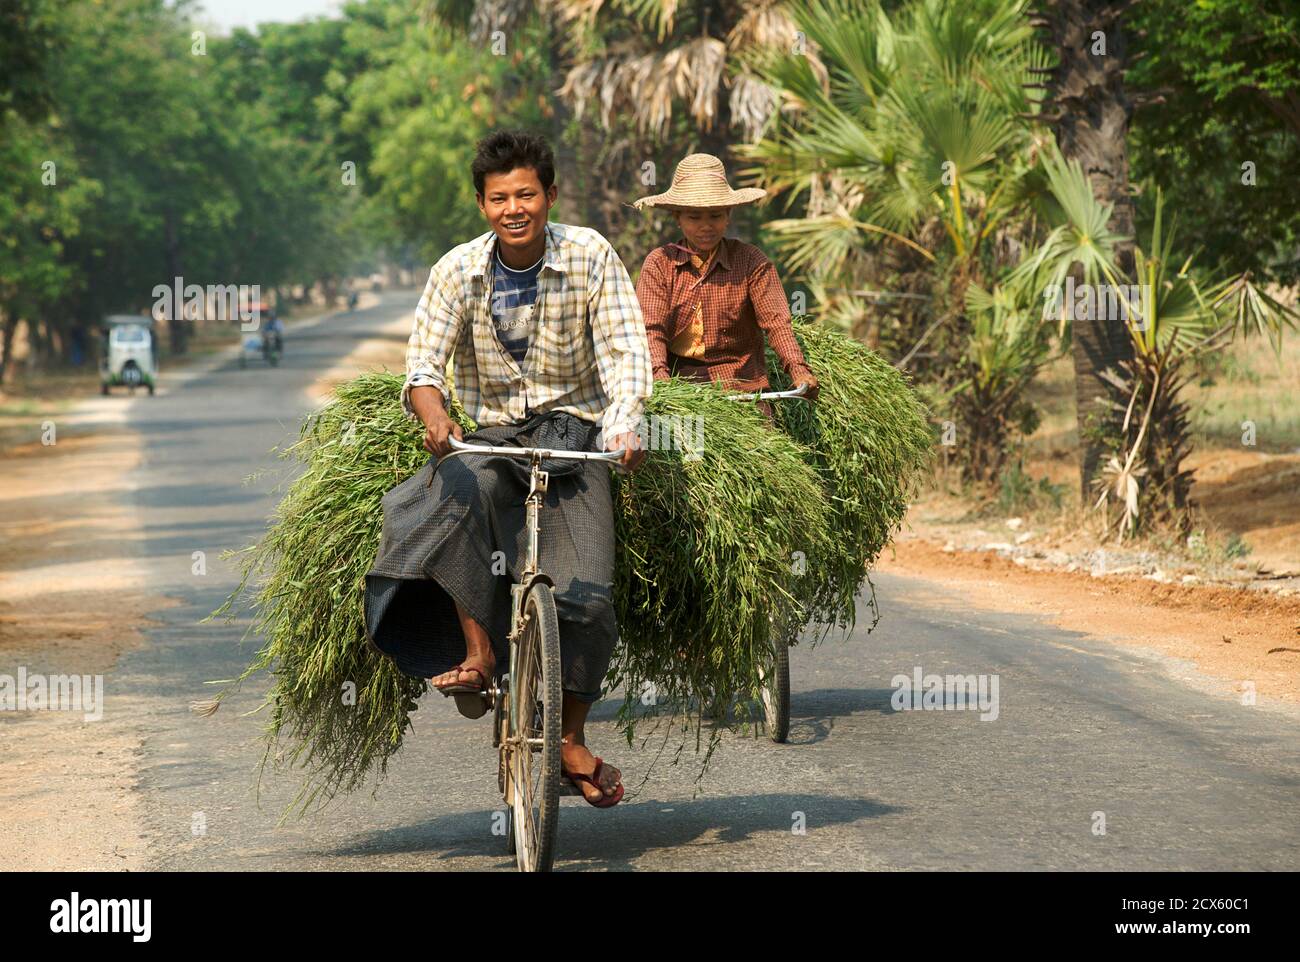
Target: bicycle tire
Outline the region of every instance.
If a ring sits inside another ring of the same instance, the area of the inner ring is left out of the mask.
[[[555,856],[559,810],[561,719],[561,667],[559,630],[552,589],[542,582],[533,585],[524,604],[524,621],[511,682],[510,740],[506,743],[511,754],[511,835],[520,872],[550,872]]]
[[[776,648],[772,678],[764,680],[762,699],[768,734],[772,741],[779,744],[787,741],[790,724],[790,682],[789,647],[781,637]]]

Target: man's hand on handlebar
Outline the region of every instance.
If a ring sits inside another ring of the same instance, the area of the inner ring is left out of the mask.
[[[458,440],[462,440],[463,430],[446,413],[434,411],[430,416],[427,422],[423,445],[425,449],[439,458],[446,456],[452,450],[447,437],[454,437]]]
[[[611,451],[624,450],[624,455],[617,464],[618,468],[624,471],[633,471],[645,460],[646,452],[642,447],[639,435],[634,432],[625,432],[605,440],[605,451]]]

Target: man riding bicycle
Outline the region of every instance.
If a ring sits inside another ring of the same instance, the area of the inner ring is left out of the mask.
[[[448,413],[446,363],[454,356],[454,390],[478,430],[462,440],[553,449],[625,451],[620,466],[631,471],[645,458],[636,431],[653,384],[650,354],[636,295],[626,270],[609,242],[594,230],[547,222],[557,195],[552,151],[542,138],[522,133],[496,132],[479,143],[472,166],[477,202],[492,230],[447,252],[433,268],[419,303],[407,352],[402,409],[425,425],[424,447],[435,456],[418,473],[384,495],[382,537],[375,564],[366,577],[365,605],[367,638],[405,673],[430,679],[444,693],[485,690],[507,657],[512,577],[517,579],[526,555],[524,502],[529,476],[517,461],[505,458],[451,459],[435,472],[436,460],[450,452],[449,438],[463,435]],[[607,808],[623,796],[620,772],[598,762],[585,745],[585,719],[601,691],[618,634],[612,599],[614,553],[612,496],[608,466],[594,461],[563,461],[552,470],[544,507],[558,519],[542,528],[541,565],[555,582],[562,668],[562,767],[592,804]]]

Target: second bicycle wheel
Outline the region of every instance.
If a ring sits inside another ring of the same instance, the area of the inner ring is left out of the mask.
[[[784,638],[780,637],[775,652],[773,674],[769,677],[763,678],[762,701],[768,734],[773,742],[784,743],[788,737],[790,717],[790,684],[789,647]]]
[[[518,869],[525,872],[550,871],[554,859],[559,811],[561,720],[561,666],[559,630],[552,589],[542,582],[533,586],[524,605],[524,623],[516,652],[510,692],[511,704],[508,739],[512,825]]]

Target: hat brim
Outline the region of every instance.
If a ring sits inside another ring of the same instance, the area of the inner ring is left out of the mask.
[[[720,209],[741,206],[756,202],[766,196],[767,191],[759,188],[742,188],[729,191],[727,195],[721,195],[715,200],[702,202],[698,201],[684,202],[680,195],[671,190],[663,193],[640,198],[632,203],[637,210],[651,208],[679,211],[703,209]]]

